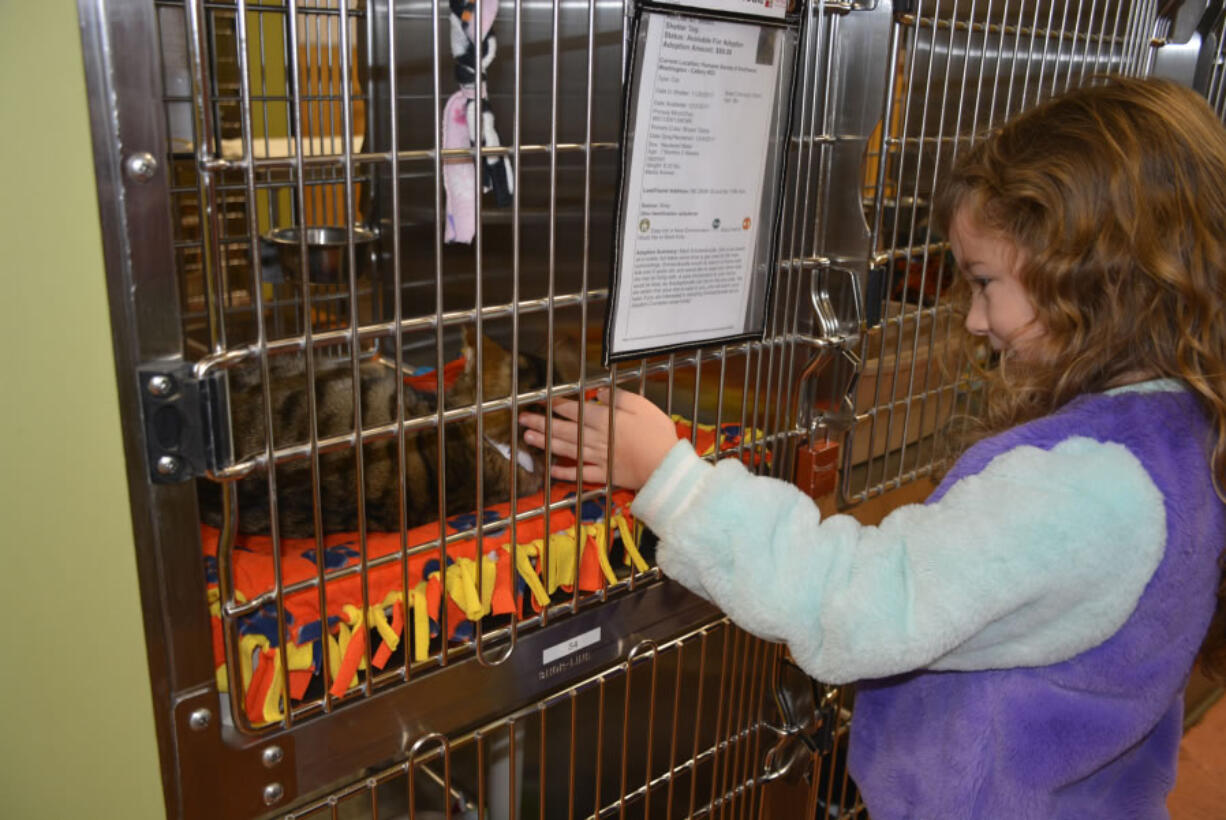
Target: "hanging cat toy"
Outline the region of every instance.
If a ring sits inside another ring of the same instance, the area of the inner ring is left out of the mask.
[[[481,3],[479,22],[476,4],[470,0],[450,0],[450,44],[455,63],[455,71],[460,87],[447,101],[443,114],[443,148],[497,147],[501,145],[494,123],[494,115],[488,104],[486,72],[496,53],[496,39],[491,29],[498,10],[498,0],[486,0]],[[445,242],[471,243],[475,234],[476,198],[473,160],[465,158],[445,161],[443,168],[443,178],[446,195],[446,213]],[[505,208],[512,203],[513,177],[509,156],[485,157],[481,159],[483,193],[493,192],[496,205]],[[476,78],[478,69],[481,73],[482,105],[479,140],[477,127]]]

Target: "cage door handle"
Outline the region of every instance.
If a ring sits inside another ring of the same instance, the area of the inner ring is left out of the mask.
[[[860,277],[853,271],[845,267],[827,263],[815,268],[811,278],[810,297],[823,338],[838,339],[850,345],[858,340],[863,314],[864,299]],[[841,316],[836,302],[845,302],[850,298],[851,316]],[[842,280],[846,282],[841,288],[836,285]]]
[[[840,691],[835,687],[822,693],[818,684],[793,661],[782,653],[777,659],[772,694],[782,723],[779,727],[767,725],[778,737],[777,742],[769,749],[763,762],[764,770],[761,780],[768,782],[786,777],[795,767],[798,761],[812,761],[816,756],[828,753],[833,747],[835,729],[838,713],[835,703]],[[805,691],[798,693],[786,683],[789,677],[794,685],[798,680]]]
[[[854,395],[861,369],[859,356],[845,345],[821,347],[804,369],[798,379],[793,401],[799,426],[813,436],[821,426],[835,432],[845,432],[855,423]],[[847,374],[831,390],[821,397],[815,395],[817,378],[841,358],[844,363],[843,371]],[[818,406],[818,399],[828,399],[824,406]]]

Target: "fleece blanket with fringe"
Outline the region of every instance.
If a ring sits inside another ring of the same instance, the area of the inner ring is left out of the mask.
[[[263,726],[282,720],[287,703],[302,700],[313,683],[339,698],[361,686],[364,671],[384,668],[401,646],[413,662],[426,661],[444,639],[457,644],[472,640],[475,624],[490,615],[521,617],[526,606],[537,612],[559,596],[593,592],[618,581],[614,560],[643,573],[649,565],[638,550],[639,532],[629,510],[634,493],[618,490],[581,502],[578,522],[573,502],[550,513],[548,534],[543,515],[516,523],[513,534],[509,523],[483,534],[480,557],[475,535],[447,542],[445,553],[438,546],[414,553],[416,547],[438,541],[444,530],[436,523],[414,528],[402,540],[400,532],[366,534],[366,595],[360,571],[335,577],[339,570],[361,567],[362,557],[358,533],[329,534],[318,551],[315,539],[282,539],[279,557],[283,590],[300,584],[304,588],[282,595],[287,673],[283,673],[276,600],[237,619],[239,672],[233,676],[226,668],[217,563],[218,531],[202,524],[201,531],[218,687],[225,692],[234,680],[241,684],[241,702],[251,725]],[[238,535],[231,553],[235,600],[244,603],[276,591],[272,538],[262,535]],[[701,424],[695,433],[688,421],[674,416],[679,437],[695,437],[698,453],[713,453],[717,447],[717,428]],[[727,451],[743,442],[739,425],[721,425],[717,449]],[[450,535],[475,529],[476,514],[453,516],[443,524]],[[511,515],[510,502],[485,508],[482,519],[490,524]],[[550,502],[575,498],[575,484],[554,482]],[[519,510],[539,509],[544,503],[544,493],[519,499]],[[326,617],[321,617],[319,577],[326,576],[323,595]]]

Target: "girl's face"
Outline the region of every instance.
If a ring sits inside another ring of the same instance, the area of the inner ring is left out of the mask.
[[[970,334],[986,337],[995,350],[1023,358],[1043,332],[1034,308],[1018,275],[1024,261],[1023,253],[1015,244],[999,234],[982,230],[964,205],[956,213],[950,229],[950,243],[960,270],[971,286],[972,298],[965,324]]]

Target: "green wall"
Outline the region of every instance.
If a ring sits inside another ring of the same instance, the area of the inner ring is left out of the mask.
[[[125,479],[76,3],[0,0],[0,213],[0,363],[0,465],[4,465],[0,497],[1,549],[0,604],[5,620],[0,639],[0,813],[11,818],[146,818],[164,815]]]

